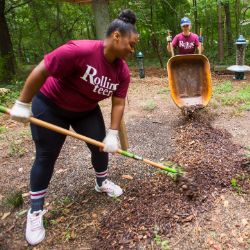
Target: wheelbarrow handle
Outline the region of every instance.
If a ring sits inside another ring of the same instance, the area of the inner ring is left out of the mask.
[[[203,41],[200,41],[200,46],[199,44],[200,49],[199,50],[199,54],[202,54],[202,45]],[[200,28],[199,38],[200,36],[202,40],[202,28]]]
[[[66,129],[60,127],[50,123],[41,120],[30,116],[29,121],[31,123],[48,129],[58,133],[73,137],[77,139],[81,140],[85,142],[96,146],[102,148],[104,147],[104,143],[98,141],[85,136]],[[145,159],[141,156],[139,156],[133,153],[120,149],[119,149],[115,152],[124,156],[145,162],[145,163],[162,170],[175,174],[180,174],[178,170],[174,168],[164,166],[164,165],[154,162],[148,159]],[[10,113],[10,110],[0,105],[0,112],[8,114]]]
[[[173,58],[174,54],[174,51],[173,47],[172,42],[169,42],[170,47],[171,51],[171,55]],[[168,29],[168,36],[171,36],[171,33]]]

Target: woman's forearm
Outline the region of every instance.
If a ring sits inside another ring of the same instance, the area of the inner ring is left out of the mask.
[[[171,53],[171,47],[169,41],[167,44],[167,51]]]
[[[121,120],[124,112],[125,104],[125,99],[114,97],[112,97],[112,106],[111,119],[111,123],[110,128],[114,130],[118,130],[120,126]]]
[[[24,86],[21,92],[19,99],[19,101],[26,103],[32,102],[31,101],[34,95],[38,92],[40,88],[44,83],[47,77],[48,77],[48,73],[45,66],[44,61],[41,61],[30,74],[25,82]]]

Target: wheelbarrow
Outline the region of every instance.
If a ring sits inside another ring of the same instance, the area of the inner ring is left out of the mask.
[[[171,96],[175,104],[186,114],[193,112],[198,109],[204,108],[209,102],[211,98],[212,92],[211,74],[209,61],[206,56],[200,54],[174,55],[172,44],[171,45],[171,52],[172,56],[167,63],[168,79]]]

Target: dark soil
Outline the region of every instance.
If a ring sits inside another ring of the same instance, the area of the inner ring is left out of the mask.
[[[231,187],[231,180],[237,175],[250,175],[250,169],[246,159],[242,154],[241,147],[232,143],[230,134],[226,130],[215,129],[210,125],[209,121],[203,122],[204,114],[199,117],[184,121],[176,130],[175,148],[175,153],[170,159],[180,164],[185,169],[187,177],[197,186],[198,190],[195,196],[190,197],[185,190],[171,180],[167,175],[160,172],[156,173],[150,178],[131,182],[127,188],[128,192],[119,205],[112,207],[110,213],[102,222],[99,233],[98,240],[93,249],[136,249],[141,245],[151,245],[151,240],[157,235],[167,235],[167,238],[171,238],[175,231],[176,225],[190,222],[194,220],[202,214],[210,210],[214,199]],[[240,184],[247,191],[250,187],[247,178],[243,178]]]

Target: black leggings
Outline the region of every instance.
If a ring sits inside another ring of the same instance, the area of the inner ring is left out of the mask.
[[[33,116],[37,118],[61,127],[67,129],[71,126],[76,132],[99,141],[103,140],[105,136],[105,126],[102,114],[99,106],[90,111],[84,112],[71,112],[58,107],[42,94],[38,93],[33,99],[32,104],[32,108]],[[34,192],[46,189],[48,186],[53,173],[54,166],[65,140],[66,136],[38,126],[31,124],[31,129],[32,135],[36,148],[36,158],[32,167],[30,179],[30,183],[31,191]],[[91,156],[92,164],[96,172],[102,172],[107,170],[108,162],[108,153],[100,152],[99,148],[88,143],[87,145],[91,152]]]

